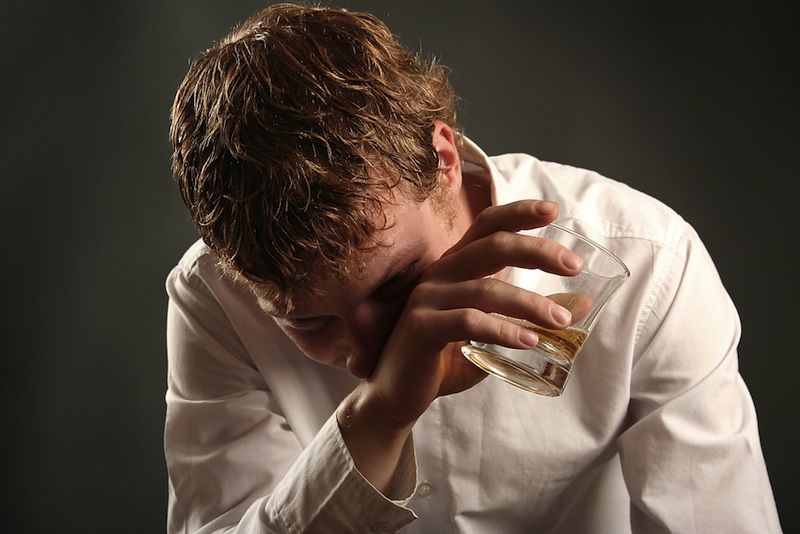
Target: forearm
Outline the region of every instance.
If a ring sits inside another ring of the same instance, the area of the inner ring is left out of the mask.
[[[392,483],[404,446],[410,435],[413,424],[395,422],[388,418],[378,409],[374,392],[363,384],[353,391],[340,405],[336,414],[341,434],[356,467],[365,479],[383,494],[392,499],[408,497],[404,495],[391,495]]]

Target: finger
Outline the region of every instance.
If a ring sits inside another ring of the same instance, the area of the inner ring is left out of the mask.
[[[567,327],[572,321],[572,313],[549,298],[496,279],[483,278],[455,283],[426,283],[419,286],[417,291],[412,297],[414,305],[420,305],[434,309],[449,310],[464,308],[475,308],[487,313],[496,313],[530,322],[547,328],[558,329]]]
[[[444,253],[444,257],[455,252],[472,242],[499,231],[517,232],[523,230],[545,226],[554,220],[558,214],[559,209],[557,204],[553,202],[540,200],[523,200],[498,206],[491,206],[480,212],[467,231],[457,243]]]
[[[586,317],[593,307],[594,301],[591,295],[584,293],[561,293],[549,295],[546,297],[558,305],[568,310],[572,317],[572,322],[576,322],[581,320]]]
[[[443,257],[431,264],[427,278],[454,281],[480,278],[494,274],[507,266],[513,266],[532,269],[537,269],[556,274],[570,276],[578,274],[582,266],[582,260],[578,256],[556,241],[533,236],[501,231],[482,238],[466,245],[456,253]]]
[[[500,345],[512,348],[524,349],[534,347],[538,342],[538,333],[514,322],[484,312],[474,308],[461,308],[459,309],[438,311],[431,313],[421,313],[409,316],[407,320],[411,322],[411,327],[418,335],[418,344],[422,349],[431,348],[439,350],[450,342],[465,340],[472,340]],[[428,341],[427,346],[424,340]]]

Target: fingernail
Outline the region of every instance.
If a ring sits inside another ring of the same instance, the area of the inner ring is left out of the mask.
[[[574,270],[582,268],[583,263],[582,258],[574,253],[568,250],[564,250],[562,253],[561,258],[562,263],[567,267]]]
[[[533,347],[538,344],[539,339],[536,333],[528,329],[522,328],[519,334],[519,340],[524,344],[529,347]]]
[[[571,313],[565,308],[555,303],[550,303],[550,311],[551,315],[556,322],[562,325],[566,326],[570,324],[572,317]]]
[[[541,201],[537,203],[536,208],[537,213],[544,216],[552,214],[553,212],[557,210],[557,204],[553,202],[549,201]]]

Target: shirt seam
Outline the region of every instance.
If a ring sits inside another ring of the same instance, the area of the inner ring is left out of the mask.
[[[663,244],[673,256],[667,264],[660,268],[658,274],[654,273],[654,279],[657,279],[657,283],[653,284],[653,289],[646,300],[639,318],[637,322],[637,328],[633,343],[634,355],[640,354],[639,345],[641,337],[650,321],[655,315],[656,305],[664,291],[671,268],[678,256],[677,251],[677,246],[683,240],[679,239],[677,244],[672,246]],[[655,270],[657,266],[656,258],[658,251],[652,250],[652,265]],[[654,242],[650,244],[655,247],[659,242]],[[632,365],[635,365],[638,360],[636,357]]]

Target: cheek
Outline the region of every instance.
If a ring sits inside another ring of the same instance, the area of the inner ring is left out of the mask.
[[[287,335],[303,353],[311,359],[319,363],[326,365],[340,367],[343,365],[342,360],[346,355],[346,350],[342,345],[341,341],[338,341],[335,336],[325,332],[317,332],[309,333],[297,332],[284,329],[284,331]]]
[[[423,264],[426,265],[441,258],[443,254],[459,241],[460,236],[457,236],[455,232],[446,232],[443,230],[436,233],[428,244],[423,259]]]
[[[429,243],[426,252],[426,258],[430,261],[438,260],[442,255],[459,241],[463,236],[464,232],[456,226],[447,229],[440,226]]]

